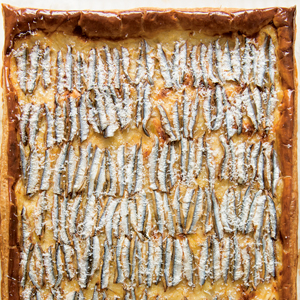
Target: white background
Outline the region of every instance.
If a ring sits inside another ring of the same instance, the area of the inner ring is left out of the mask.
[[[56,10],[111,10],[116,9],[121,10],[142,7],[173,8],[196,8],[207,7],[207,6],[221,9],[226,7],[231,8],[262,8],[278,6],[287,7],[295,6],[298,2],[300,4],[299,0],[287,0],[283,1],[275,0],[247,0],[249,1],[241,0],[211,0],[207,1],[201,0],[153,0],[149,1],[145,0],[47,0],[49,1],[41,0],[8,0],[4,2],[14,6],[21,7],[42,8]],[[300,70],[300,32],[297,33],[295,48],[295,55],[297,62],[297,69]],[[299,287],[300,283],[300,269],[298,266],[298,299],[300,299],[300,291]],[[3,49],[3,30],[0,30],[0,49]],[[299,121],[300,117],[298,117],[298,145],[300,145],[300,132],[299,127],[300,123]],[[299,238],[298,247],[298,253],[300,253],[300,225],[299,223],[298,234]],[[298,13],[296,20],[296,24],[300,24],[300,16]],[[300,159],[298,159],[298,173],[300,170]],[[2,13],[0,16],[0,22],[3,23]],[[299,148],[297,153],[300,153]],[[299,93],[299,87],[298,89],[298,95]]]

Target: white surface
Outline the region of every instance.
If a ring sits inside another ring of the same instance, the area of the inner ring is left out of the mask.
[[[200,0],[153,0],[149,1],[145,0],[111,0],[107,1],[95,0],[52,0],[48,1],[40,0],[8,0],[3,3],[5,3],[19,7],[24,7],[67,10],[108,10],[119,9],[119,10],[136,8],[140,7],[175,8],[190,8],[213,7],[220,8],[224,7],[233,8],[262,8],[278,6],[290,7],[296,5],[299,0],[287,0],[283,1],[275,0],[254,0],[250,1],[240,0],[228,0],[224,1],[220,0],[212,0],[208,1]],[[295,55],[297,62],[297,68],[300,72],[300,32],[299,30],[296,37],[295,50]],[[299,260],[298,263],[298,299],[300,299],[300,288],[299,290],[300,283]],[[0,49],[3,49],[3,31],[0,29]],[[298,226],[298,253],[300,253],[300,226]],[[298,118],[298,150],[300,145],[299,141],[300,133],[299,123],[300,115]],[[296,24],[300,24],[300,15],[297,13]],[[300,159],[298,159],[298,172],[300,169]],[[2,13],[0,17],[0,22],[3,23]],[[299,216],[300,214],[300,204],[299,206]],[[299,93],[299,86],[298,88],[298,95]]]

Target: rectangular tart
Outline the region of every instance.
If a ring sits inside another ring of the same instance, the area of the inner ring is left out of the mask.
[[[221,11],[213,9],[175,10],[141,9],[126,11],[56,11],[18,8],[2,4],[5,26],[5,36],[2,77],[3,96],[0,198],[1,244],[1,299],[181,299],[233,300],[248,299],[296,299],[298,208],[297,167],[297,126],[296,73],[294,53],[295,8],[274,8],[247,10],[225,9]]]

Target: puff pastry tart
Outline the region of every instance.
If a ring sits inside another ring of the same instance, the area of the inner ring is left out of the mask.
[[[297,203],[296,72],[293,52],[295,8],[274,8],[255,10],[165,10],[147,9],[107,12],[20,9],[3,5],[5,32],[3,71],[3,105],[1,175],[1,235],[2,299],[189,299],[227,300],[250,299],[296,299],[297,235]]]

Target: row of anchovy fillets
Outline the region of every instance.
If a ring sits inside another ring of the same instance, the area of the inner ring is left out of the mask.
[[[137,59],[132,58],[129,52],[134,51],[123,47],[110,49],[107,45],[98,49],[94,48],[89,51],[88,57],[84,57],[83,53],[77,52],[68,45],[65,57],[60,49],[57,53],[55,62],[51,63],[51,50],[49,46],[43,49],[39,44],[35,44],[31,49],[24,45],[14,52],[17,61],[19,86],[24,93],[32,94],[37,86],[39,70],[41,68],[42,85],[46,90],[52,83],[51,67],[56,66],[55,80],[57,93],[61,94],[65,91],[72,91],[74,88],[80,92],[97,88],[101,90],[106,86],[111,86],[120,90],[122,80],[131,85],[148,82],[150,85],[154,85],[155,70],[157,66],[164,81],[164,88],[170,88],[179,89],[184,82],[186,74],[191,74],[193,78],[193,86],[198,88],[201,83],[206,86],[217,83],[222,84],[231,81],[247,86],[251,82],[261,88],[267,85],[274,84],[275,80],[276,58],[275,47],[271,38],[266,34],[262,46],[256,45],[255,39],[245,38],[236,38],[234,47],[230,49],[228,41],[221,47],[219,39],[207,45],[203,44],[191,46],[185,41],[175,43],[173,53],[168,55],[161,44],[151,47],[146,40],[140,42],[138,51],[139,55]],[[129,72],[134,68],[134,72]],[[134,79],[131,74],[135,74]]]
[[[277,154],[273,142],[233,142],[234,135],[259,133],[267,137],[273,122],[272,115],[278,102],[275,89],[276,56],[271,37],[266,37],[262,46],[257,48],[253,39],[236,39],[234,48],[230,50],[228,42],[221,48],[218,40],[208,45],[201,44],[190,49],[186,43],[176,43],[171,60],[159,43],[156,50],[145,41],[141,41],[134,79],[130,74],[131,61],[128,49],[91,49],[87,60],[68,45],[65,58],[60,50],[57,54],[57,66],[55,106],[53,112],[48,104],[26,104],[21,107],[20,126],[20,151],[22,179],[28,199],[38,199],[33,215],[28,217],[26,207],[22,209],[21,221],[22,225],[21,283],[24,299],[84,299],[84,292],[96,274],[100,273],[100,281],[95,285],[92,299],[105,299],[110,281],[123,284],[126,299],[136,300],[136,288],[142,285],[146,288],[140,299],[147,299],[147,288],[162,281],[165,290],[184,282],[192,288],[221,280],[225,283],[229,280],[242,282],[246,288],[255,288],[262,282],[276,276],[276,258],[275,243],[277,235],[276,191],[280,176]],[[112,137],[117,130],[127,128],[133,120],[137,128],[141,125],[145,135],[150,136],[147,124],[155,108],[159,113],[162,128],[166,137],[163,143],[155,136],[149,157],[145,160],[143,142],[129,146],[122,145],[115,149],[101,149],[86,142],[90,134]],[[45,90],[52,85],[50,47],[43,49],[37,43],[30,51],[23,46],[16,52],[19,86],[29,97],[37,87],[40,62],[42,83]],[[179,89],[184,86],[188,74],[192,75],[195,90],[192,96],[184,89],[180,90],[181,98],[172,105],[170,113],[162,103],[154,104],[151,94],[154,84],[154,71],[157,62],[166,88]],[[216,161],[217,154],[211,145],[210,132],[223,129],[219,136],[219,148],[225,154],[220,162]],[[77,279],[80,290],[65,294],[61,285],[64,279]],[[44,250],[38,242],[33,242],[33,236],[42,241],[46,231],[51,231],[55,244]],[[242,85],[243,91],[233,97],[227,97],[226,82]],[[199,116],[203,115],[207,130],[204,135],[194,138]],[[82,94],[76,98],[68,96],[66,101],[61,101],[61,94],[75,89]],[[217,182],[230,183],[229,187],[221,196],[215,187]],[[203,233],[202,243],[195,249],[191,243],[192,237]],[[134,85],[137,91],[136,99],[132,98],[131,89]],[[207,182],[204,187],[197,184],[198,178]],[[40,126],[46,124],[45,135]]]

